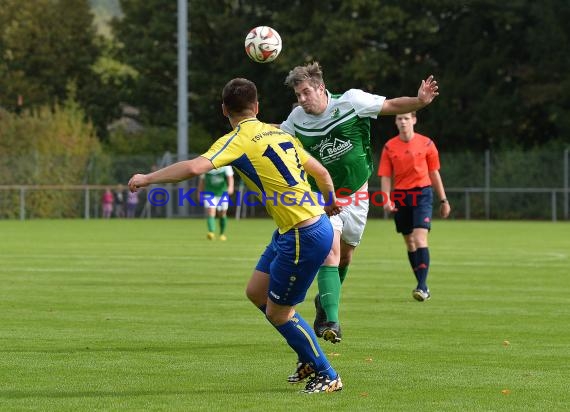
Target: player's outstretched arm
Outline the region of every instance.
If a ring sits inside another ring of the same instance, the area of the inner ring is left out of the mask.
[[[323,196],[325,202],[324,211],[330,216],[338,214],[342,211],[341,207],[337,205],[337,201],[331,176],[324,166],[311,156],[304,165],[303,165],[308,174],[314,178],[320,191]]]
[[[417,99],[424,105],[422,107],[426,106],[432,102],[439,94],[437,81],[435,79],[433,75],[429,75],[427,79],[423,80],[418,91]]]
[[[407,97],[407,96],[390,99],[385,100],[380,112],[381,115],[393,115],[413,112],[421,109],[429,104],[439,95],[437,82],[432,74],[427,79],[423,80],[418,90],[418,95],[415,97]]]
[[[129,189],[133,192],[137,191],[138,188],[145,187],[152,184],[163,183],[176,183],[207,172],[213,169],[212,163],[204,157],[200,156],[194,159],[178,162],[149,174],[136,174],[132,176],[128,183]]]

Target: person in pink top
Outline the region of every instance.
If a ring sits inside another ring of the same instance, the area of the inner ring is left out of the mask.
[[[102,205],[102,217],[107,219],[110,218],[113,210],[114,197],[113,194],[109,188],[107,188],[104,192],[101,199]]]
[[[428,244],[428,234],[431,228],[433,196],[434,190],[439,200],[441,218],[447,218],[451,211],[451,206],[446,197],[443,181],[439,172],[440,165],[438,152],[434,142],[429,138],[413,131],[417,121],[416,112],[403,114],[396,115],[395,122],[400,134],[387,141],[382,151],[378,173],[380,177],[382,191],[390,195],[390,200],[384,203],[384,208],[388,213],[393,213],[397,232],[402,234],[407,248],[409,261],[417,281],[417,286],[412,292],[413,298],[419,301],[427,301],[431,296],[427,283],[430,260]]]

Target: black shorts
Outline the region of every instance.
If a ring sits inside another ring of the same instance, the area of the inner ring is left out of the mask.
[[[433,205],[433,192],[431,186],[402,190],[395,189],[393,192],[393,200],[398,211],[394,214],[394,219],[397,232],[407,236],[416,228],[424,228],[430,230],[432,217]]]

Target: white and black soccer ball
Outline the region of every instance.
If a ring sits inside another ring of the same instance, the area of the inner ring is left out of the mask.
[[[261,63],[268,63],[274,61],[282,50],[282,41],[278,32],[274,29],[268,26],[259,26],[252,29],[247,35],[245,41],[245,49],[246,53],[254,62]]]

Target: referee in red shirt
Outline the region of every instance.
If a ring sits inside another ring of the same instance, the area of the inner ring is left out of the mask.
[[[395,122],[400,134],[387,141],[382,151],[378,173],[380,177],[382,191],[390,194],[390,201],[385,203],[384,208],[387,212],[393,213],[397,232],[403,235],[406,245],[410,264],[417,281],[417,286],[412,292],[413,298],[419,301],[425,301],[431,298],[427,282],[430,260],[428,244],[428,234],[431,227],[433,196],[433,190],[437,194],[440,204],[440,214],[442,218],[447,218],[452,210],[446,197],[443,183],[439,171],[440,165],[438,152],[434,142],[430,138],[414,132],[414,126],[417,122],[416,113],[412,112],[404,114],[396,115]]]

